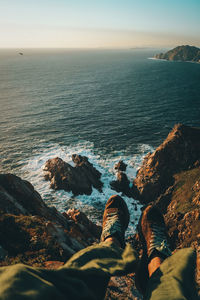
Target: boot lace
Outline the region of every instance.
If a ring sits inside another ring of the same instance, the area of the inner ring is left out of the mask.
[[[171,255],[171,251],[166,237],[165,228],[162,227],[156,224],[152,224],[151,229],[152,229],[151,240],[150,238],[149,256],[150,256],[155,249],[157,250],[166,256],[170,256]]]
[[[106,222],[104,226],[102,234],[102,238],[105,239],[105,238],[114,234],[118,232],[119,233],[121,234],[122,232],[122,228],[118,215],[115,213],[108,213],[106,217]]]

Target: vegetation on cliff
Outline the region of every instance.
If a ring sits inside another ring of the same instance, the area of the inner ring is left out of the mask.
[[[192,46],[186,45],[182,45],[184,46],[179,46],[165,53],[156,54],[154,57],[158,59],[163,59],[173,61],[187,61],[196,62],[200,63],[200,48],[199,48]]]
[[[73,255],[73,254],[99,240],[101,228],[90,221],[85,214],[75,209],[69,210],[63,213],[58,212],[55,207],[48,207],[37,192],[30,183],[12,174],[0,174],[0,266],[21,262],[31,265],[41,266],[45,266],[47,261],[59,261],[64,262]]]

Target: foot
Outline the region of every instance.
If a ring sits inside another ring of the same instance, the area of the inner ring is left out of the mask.
[[[152,258],[157,257],[164,259],[172,254],[171,253],[170,247],[168,241],[168,237],[165,224],[164,219],[162,215],[159,210],[154,206],[150,205],[145,208],[145,209],[142,214],[139,225],[139,235],[147,254],[148,260],[148,262],[150,262]]]
[[[116,195],[110,197],[106,204],[103,217],[102,233],[101,237],[101,241],[104,241],[110,238],[112,238],[117,239],[117,240],[122,248],[126,247],[125,246],[125,232],[128,226],[130,218],[128,208],[125,202],[120,196]]]
[[[167,257],[171,255],[171,251],[168,242],[168,236],[166,230],[164,219],[162,215],[159,210],[151,205],[148,205],[144,210],[142,214],[139,222],[138,229],[139,237],[142,243],[143,249],[143,253],[140,261],[138,267],[136,274],[136,286],[139,291],[145,296],[148,281],[151,276],[158,268],[161,264],[163,260]]]

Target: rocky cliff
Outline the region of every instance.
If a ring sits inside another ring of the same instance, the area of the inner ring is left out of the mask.
[[[137,175],[133,183],[133,188],[134,188],[136,197],[140,199],[142,203],[147,203],[155,200],[159,196],[164,193],[169,186],[173,185],[174,181],[175,181],[174,174],[178,173],[182,171],[194,168],[198,165],[198,161],[200,158],[200,129],[191,127],[185,126],[181,124],[176,124],[165,140],[153,153],[148,153],[144,159],[142,167],[138,170]]]
[[[199,48],[192,46],[186,45],[182,45],[184,46],[179,46],[165,53],[156,54],[154,57],[158,59],[164,59],[174,61],[189,61],[196,62],[200,63],[200,48]]]
[[[53,207],[48,207],[34,188],[30,183],[12,174],[0,174],[0,266],[21,262],[37,266],[42,266],[46,268],[56,268],[61,265],[74,253],[87,246],[99,241],[101,228],[90,221],[85,214],[75,209],[69,210],[62,214]],[[200,247],[200,129],[179,124],[176,124],[165,140],[153,153],[148,153],[131,186],[125,173],[127,167],[121,160],[115,167],[118,179],[110,183],[114,189],[138,200],[145,205],[151,202],[158,206],[164,215],[169,235],[171,239],[171,246],[174,252],[180,248],[191,246],[199,251]],[[90,194],[93,187],[101,191],[102,184],[100,180],[101,175],[84,156],[75,155],[72,158],[75,166],[70,165],[58,158],[47,161],[45,168],[45,178],[51,181],[51,188],[70,190],[75,194],[83,193]],[[128,276],[111,278],[106,299],[128,299],[141,299],[141,295],[134,289],[134,273]],[[135,248],[141,255],[141,246],[137,235],[128,238]],[[200,274],[197,272],[197,282],[200,287]],[[200,258],[198,256],[198,265]]]
[[[0,265],[5,265],[18,262],[26,263],[31,265],[44,266],[49,261],[59,261],[64,262],[73,254],[83,248],[99,240],[101,228],[92,223],[84,214],[75,209],[69,210],[62,214],[57,211],[55,207],[48,207],[44,202],[39,194],[30,183],[12,174],[0,174],[0,256],[1,260]]]
[[[169,230],[173,238],[174,243],[173,248],[188,246],[193,242],[199,245],[199,241],[200,235],[200,129],[177,124],[174,127],[165,140],[153,153],[149,153],[145,158],[141,167],[138,171],[133,183],[133,187],[135,195],[143,204],[153,202],[161,209],[165,216]]]
[[[147,204],[151,202],[158,206],[164,216],[170,238],[172,250],[175,251],[178,249],[191,246],[196,249],[199,255],[200,249],[200,129],[177,124],[174,127],[165,140],[153,153],[149,153],[145,158],[141,167],[138,171],[135,179],[133,183],[133,189],[135,197],[140,200],[142,204]],[[198,268],[197,281],[200,288],[200,257],[198,254]]]

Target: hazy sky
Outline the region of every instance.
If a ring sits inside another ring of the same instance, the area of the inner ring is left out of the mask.
[[[119,48],[142,47],[146,46],[153,47],[170,47],[182,44],[188,44],[200,46],[200,0],[70,0],[0,0],[0,48],[50,47],[59,48]]]

